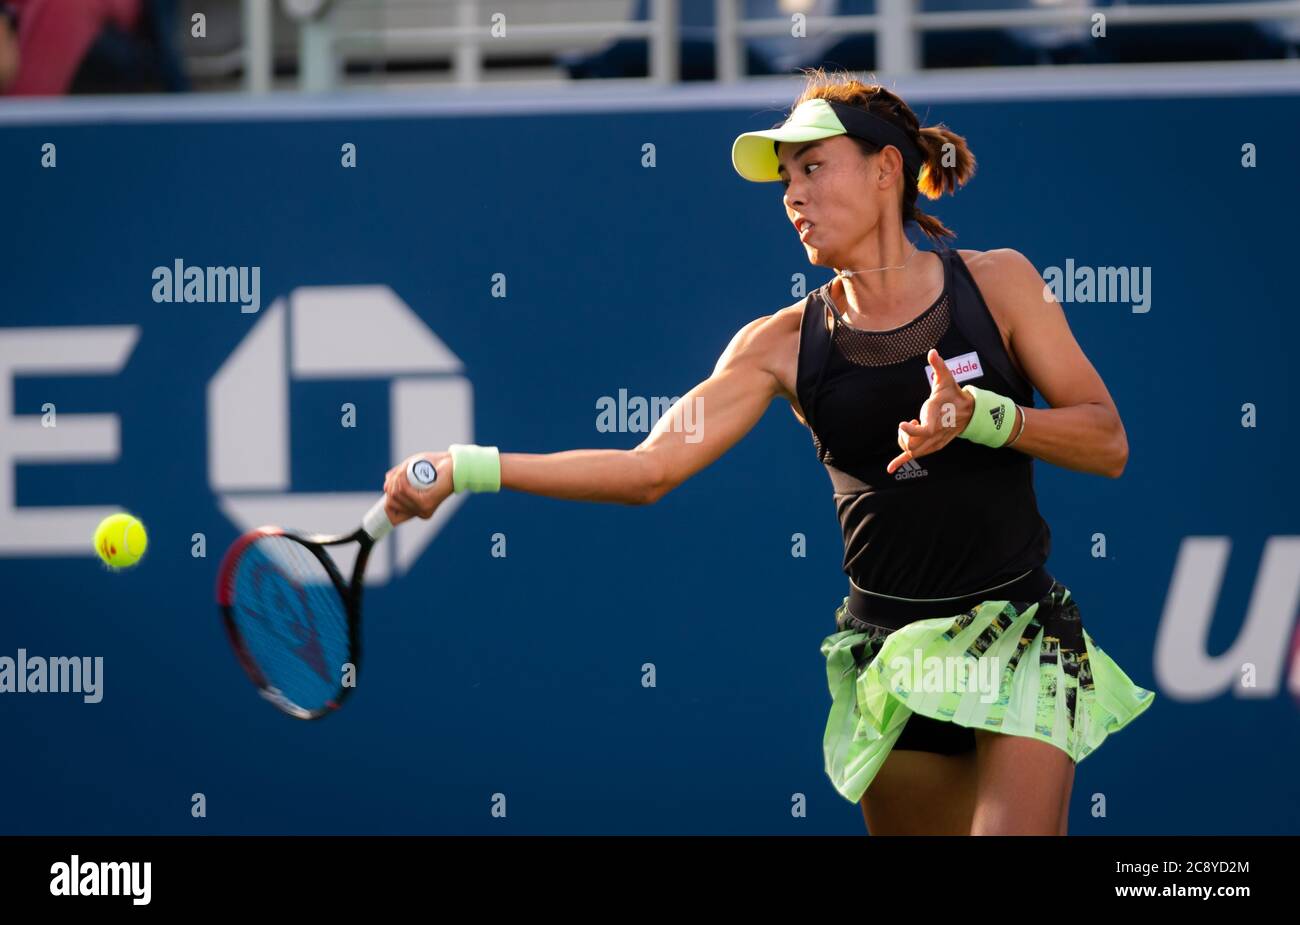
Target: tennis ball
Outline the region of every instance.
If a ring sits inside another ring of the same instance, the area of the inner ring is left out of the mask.
[[[147,545],[147,537],[145,529],[140,520],[126,513],[118,513],[105,518],[97,527],[93,540],[95,551],[106,564],[114,568],[124,568],[134,565],[145,552]]]

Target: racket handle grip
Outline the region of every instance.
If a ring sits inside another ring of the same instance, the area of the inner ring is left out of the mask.
[[[393,530],[394,526],[389,519],[386,512],[387,495],[381,495],[379,499],[367,512],[363,518],[362,527],[365,532],[373,541],[377,542],[381,540]]]

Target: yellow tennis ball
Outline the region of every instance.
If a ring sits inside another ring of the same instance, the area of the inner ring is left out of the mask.
[[[96,529],[93,540],[95,551],[106,564],[114,568],[124,568],[134,565],[145,552],[147,545],[147,537],[145,529],[140,520],[128,514],[120,513],[105,518]]]

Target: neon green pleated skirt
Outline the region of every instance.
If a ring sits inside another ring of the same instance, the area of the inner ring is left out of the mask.
[[[826,637],[822,643],[832,704],[824,735],[825,770],[837,791],[849,801],[858,802],[883,764],[912,713],[973,728],[1033,738],[1059,746],[1077,763],[1099,747],[1107,736],[1125,727],[1154,703],[1154,692],[1135,685],[1083,628],[1078,608],[1068,589],[1057,582],[1040,602],[988,601],[955,616],[914,621],[892,631],[849,618],[847,596],[836,612],[836,627],[851,626]]]

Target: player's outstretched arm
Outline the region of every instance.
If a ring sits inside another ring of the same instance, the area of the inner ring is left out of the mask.
[[[638,505],[652,503],[720,457],[760,420],[773,397],[782,392],[774,362],[781,335],[767,315],[740,328],[722,354],[709,378],[693,387],[662,417],[640,445],[628,450],[578,449],[546,454],[500,452],[500,487],[562,499]],[[416,516],[428,518],[451,490],[451,462],[448,452],[418,454],[436,463],[440,482],[434,489],[417,494],[405,481],[406,460],[388,471],[384,488],[390,499],[389,514],[394,523]]]

